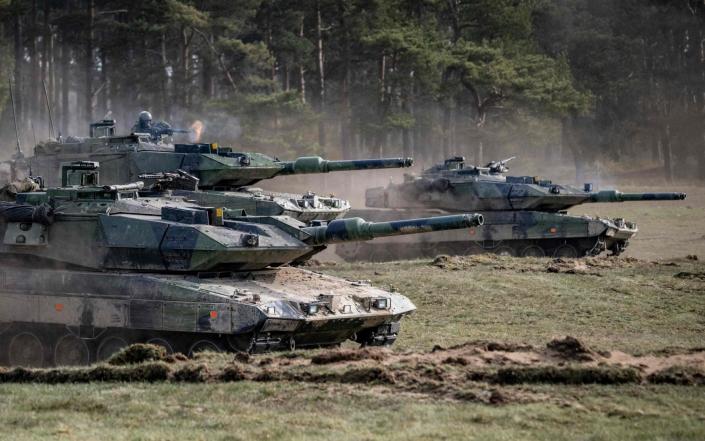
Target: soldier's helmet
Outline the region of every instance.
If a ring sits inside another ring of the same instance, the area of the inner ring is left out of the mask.
[[[139,121],[140,125],[144,126],[148,126],[150,125],[152,120],[152,116],[150,112],[146,111],[142,111],[139,115]]]

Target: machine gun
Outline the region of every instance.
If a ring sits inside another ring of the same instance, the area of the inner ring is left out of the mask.
[[[199,180],[200,179],[178,168],[175,172],[145,173],[139,175],[139,178],[145,182],[145,186],[152,192],[159,193],[169,190],[178,190],[197,191]]]
[[[505,173],[509,171],[508,167],[505,165],[510,161],[516,158],[516,156],[514,156],[498,161],[492,161],[488,163],[485,167],[490,173],[495,174],[500,174]]]
[[[148,131],[143,132],[141,131],[134,134],[139,135],[148,136],[150,140],[156,142],[161,141],[163,137],[170,136],[179,133],[184,133],[184,134],[193,132],[189,129],[180,129],[172,128],[167,122],[159,121],[151,126]]]

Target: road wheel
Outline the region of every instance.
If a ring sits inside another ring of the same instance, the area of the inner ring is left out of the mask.
[[[523,249],[521,253],[521,257],[544,257],[545,255],[545,251],[540,247],[536,245],[529,245]]]
[[[116,336],[109,336],[102,341],[98,347],[97,352],[97,361],[105,361],[113,355],[122,349],[128,346],[128,342],[124,339],[120,337]]]
[[[54,362],[56,366],[71,366],[88,365],[90,361],[90,352],[88,346],[85,341],[71,334],[67,334],[60,338],[55,345],[54,354]]]
[[[501,256],[511,257],[516,256],[516,252],[512,247],[508,246],[500,246],[493,250],[494,254]]]
[[[42,367],[44,363],[44,347],[38,336],[30,332],[23,332],[14,336],[11,340],[8,349],[8,357],[10,365],[16,366],[35,367]]]
[[[253,351],[255,343],[255,335],[251,333],[247,333],[245,334],[232,334],[227,336],[227,341],[230,348],[235,351],[249,353]]]
[[[561,258],[577,258],[579,254],[577,249],[573,246],[569,244],[564,244],[555,249],[552,257]]]
[[[170,355],[174,353],[174,351],[173,347],[170,343],[170,342],[163,338],[157,337],[150,339],[145,343],[154,345],[159,346],[165,349],[167,355]]]
[[[200,352],[208,351],[217,352],[223,352],[222,347],[217,343],[211,340],[204,339],[195,342],[191,346],[188,353],[188,357],[192,357]]]

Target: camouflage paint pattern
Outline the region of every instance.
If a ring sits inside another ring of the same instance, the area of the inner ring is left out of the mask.
[[[685,193],[623,193],[616,191],[593,192],[588,184],[584,190],[572,186],[555,184],[548,180],[524,176],[505,176],[507,160],[491,163],[484,167],[467,166],[462,158],[452,158],[427,170],[419,176],[406,175],[404,183],[368,189],[366,193],[366,206],[380,210],[354,210],[347,215],[382,220],[390,216],[425,216],[451,212],[478,211],[486,218],[483,226],[469,229],[463,237],[460,232],[431,235],[419,239],[415,244],[385,241],[362,245],[345,245],[335,247],[339,255],[352,260],[373,257],[377,260],[398,257],[411,257],[445,252],[457,254],[485,252],[524,256],[552,255],[562,257],[578,257],[597,254],[608,249],[618,255],[638,230],[635,224],[621,219],[609,219],[565,214],[564,210],[583,203],[673,200],[683,200]]]
[[[406,296],[361,284],[281,265],[309,258],[330,243],[468,227],[482,222],[480,216],[462,215],[371,224],[360,219],[335,220],[327,226],[310,226],[285,216],[228,216],[228,210],[200,207],[186,202],[157,197],[143,198],[138,196],[142,183],[124,185],[58,188],[18,195],[16,207],[33,207],[42,214],[47,206],[53,207],[53,217],[44,216],[44,223],[29,222],[37,217],[29,210],[23,210],[21,220],[0,216],[0,257],[5,265],[0,272],[0,362],[26,364],[79,363],[104,358],[117,347],[131,342],[156,340],[173,350],[192,352],[204,346],[220,349],[254,351],[333,345],[351,339],[365,345],[391,345],[399,332],[401,319],[416,309]],[[41,355],[28,356],[34,347],[41,348]]]
[[[45,178],[46,185],[60,186],[58,171],[62,163],[73,161],[95,161],[101,163],[101,178],[106,182],[134,182],[144,173],[170,172],[180,169],[199,178],[199,189],[215,192],[207,193],[179,191],[179,196],[194,200],[203,205],[223,206],[233,210],[244,210],[251,215],[288,215],[307,222],[318,220],[331,220],[341,216],[350,208],[349,202],[332,196],[324,197],[313,194],[300,195],[268,192],[258,189],[245,188],[262,180],[284,175],[409,167],[412,163],[411,158],[396,158],[331,161],[316,157],[302,157],[292,161],[282,161],[259,153],[247,152],[234,152],[229,148],[219,147],[214,144],[178,144],[174,145],[150,142],[148,138],[137,135],[124,136],[108,136],[96,138],[69,138],[61,142],[52,141],[37,145],[31,163],[32,172]]]

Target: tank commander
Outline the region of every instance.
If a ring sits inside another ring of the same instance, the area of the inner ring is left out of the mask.
[[[163,121],[153,122],[151,113],[147,111],[141,111],[138,120],[132,129],[133,133],[144,134],[148,134],[151,142],[160,142],[164,136],[172,136],[176,133],[190,133],[190,130],[173,128],[167,123]]]
[[[137,123],[133,126],[132,131],[135,133],[151,133],[152,129],[152,116],[150,112],[146,111],[140,111]]]

